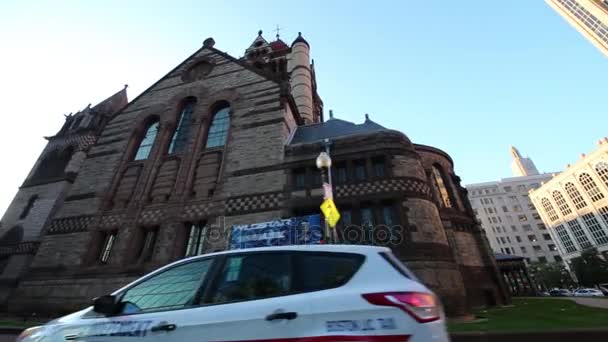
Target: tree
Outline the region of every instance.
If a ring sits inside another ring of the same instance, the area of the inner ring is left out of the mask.
[[[608,262],[602,258],[600,256],[596,248],[590,248],[583,251],[580,257],[573,258],[571,264],[574,272],[580,284],[587,287],[592,287],[599,284],[608,282]]]
[[[529,270],[534,279],[536,284],[547,290],[554,288],[564,288],[572,285],[573,283],[569,273],[564,264],[560,262],[548,263],[540,263],[533,263],[529,266]]]

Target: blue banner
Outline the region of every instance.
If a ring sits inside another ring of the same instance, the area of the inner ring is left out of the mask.
[[[299,245],[304,244],[319,244],[322,238],[322,231],[320,215],[310,215],[308,216],[296,217],[260,223],[244,225],[236,225],[232,227],[229,243],[229,249],[237,249],[270,246]]]

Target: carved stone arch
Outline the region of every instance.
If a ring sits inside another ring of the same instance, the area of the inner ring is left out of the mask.
[[[182,107],[184,103],[187,99],[192,97],[196,99],[195,109],[193,115],[193,122],[195,123],[200,121],[200,119],[204,112],[205,99],[208,95],[208,89],[200,85],[193,84],[184,88],[168,100],[161,113],[161,126],[165,129],[174,129],[177,125]]]
[[[217,91],[210,94],[205,98],[206,109],[205,110],[205,119],[209,120],[214,113],[217,108],[218,103],[223,102],[227,102],[231,108],[232,114],[236,112],[244,106],[244,102],[239,100],[243,99],[241,95],[236,89],[222,89],[224,90]]]
[[[134,121],[134,127],[128,141],[124,156],[123,163],[131,161],[135,155],[140,144],[149,127],[153,122],[158,121],[160,122],[161,118],[158,110],[164,106],[154,106],[138,114]],[[161,124],[163,123],[159,123],[159,131],[162,129]]]

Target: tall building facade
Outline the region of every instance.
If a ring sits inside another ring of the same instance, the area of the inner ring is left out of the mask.
[[[9,206],[4,214],[0,223],[0,303],[6,300],[17,282],[27,271],[41,242],[44,228],[63,204],[71,199],[67,195],[81,170],[82,164],[89,150],[97,140],[102,128],[108,120],[128,103],[125,85],[125,88],[93,107],[89,105],[78,113],[66,115],[64,124],[57,134],[45,138],[48,142]]]
[[[308,42],[300,35],[289,46],[279,38],[268,42],[260,32],[239,60],[215,48],[213,38],[206,39],[201,48],[136,98],[108,118],[93,145],[86,151],[78,174],[43,228],[28,270],[18,277],[4,304],[9,311],[34,311],[55,314],[84,307],[94,297],[105,294],[160,266],[187,256],[226,249],[231,226],[319,213],[323,194],[320,174],[315,165],[316,156],[329,144],[333,161],[334,199],[343,216],[338,231],[343,242],[390,246],[398,257],[409,265],[419,278],[440,296],[449,315],[467,315],[472,307],[505,303],[508,297],[491,253],[448,154],[434,147],[414,144],[404,133],[386,128],[366,117],[363,123],[357,124],[331,117],[325,120]],[[11,232],[1,227],[0,238]],[[33,216],[38,208],[35,204],[30,210]]]
[[[473,184],[467,185],[469,198],[475,214],[481,223],[492,249],[496,253],[508,254],[524,257],[527,262],[548,262],[563,261],[553,239],[535,208],[528,195],[529,190],[541,187],[541,183],[552,178],[552,174],[539,174],[534,164],[530,158],[523,158],[517,149],[512,146],[511,153],[513,158],[512,165],[513,171],[517,177],[505,178],[498,181]]]
[[[588,40],[599,49],[602,53],[608,57],[608,0],[546,0],[547,3]]]
[[[568,165],[564,171],[546,182],[538,189],[530,193],[530,197],[557,244],[561,256],[567,261],[579,256],[584,249],[595,247],[608,261],[608,138],[604,138],[599,141],[597,149],[588,155],[582,154],[580,159],[573,165]]]

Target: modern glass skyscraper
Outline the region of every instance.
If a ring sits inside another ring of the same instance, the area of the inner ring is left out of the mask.
[[[546,0],[547,3],[554,9],[601,51],[604,55],[608,56],[608,0]]]

